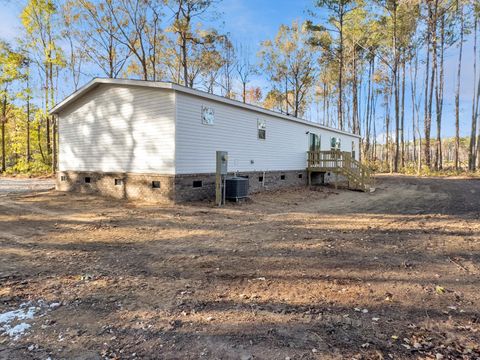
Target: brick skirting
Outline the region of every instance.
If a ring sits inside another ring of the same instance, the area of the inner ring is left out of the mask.
[[[98,194],[119,199],[125,199],[155,201],[170,201],[174,199],[174,175],[141,174],[121,173],[81,172],[66,171],[68,172],[58,172],[56,179],[56,189],[60,191],[69,191],[93,194]],[[155,181],[160,183],[160,188],[153,188],[151,183]]]
[[[157,202],[179,202],[205,200],[213,200],[215,196],[215,174],[195,174],[173,175],[118,173],[85,172],[65,171],[57,173],[56,189],[60,191],[68,191],[98,194],[119,199],[139,200]],[[296,171],[241,172],[237,175],[248,177],[249,181],[249,192],[253,193],[268,190],[294,186],[305,186],[307,182],[307,174],[305,170]]]

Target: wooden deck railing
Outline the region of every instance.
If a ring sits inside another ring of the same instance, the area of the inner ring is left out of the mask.
[[[336,150],[330,151],[308,151],[307,170],[311,172],[318,171],[326,171],[343,174],[349,181],[354,183],[356,186],[365,190],[373,186],[373,175],[370,169],[352,157],[351,152],[343,152]]]

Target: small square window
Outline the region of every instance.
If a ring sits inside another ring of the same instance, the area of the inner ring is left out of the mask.
[[[162,186],[161,185],[160,181],[152,181],[152,188],[157,189],[158,189]]]
[[[207,125],[213,125],[214,123],[215,117],[215,113],[213,108],[202,106],[202,124]]]
[[[194,183],[192,184],[194,188],[201,188],[203,186],[203,182],[200,180],[196,180],[192,182]]]
[[[117,186],[121,186],[123,183],[123,179],[115,179],[115,185]]]
[[[91,177],[85,177],[84,179],[85,183],[91,183]]]
[[[258,180],[260,181],[258,182],[263,182],[264,179],[263,176],[259,176]]]
[[[61,181],[66,181],[66,179],[67,179],[65,175],[62,175],[61,177]]]
[[[281,175],[280,179],[283,180],[287,179],[286,178],[286,176],[285,175]]]
[[[301,179],[303,178],[303,174],[299,173],[301,174],[298,174],[298,178]]]

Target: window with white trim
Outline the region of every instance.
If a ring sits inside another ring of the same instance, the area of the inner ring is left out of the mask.
[[[339,138],[333,137],[331,139],[331,150],[340,150],[341,148],[341,143]]]
[[[258,139],[265,140],[266,138],[266,121],[263,119],[257,119],[257,123]]]

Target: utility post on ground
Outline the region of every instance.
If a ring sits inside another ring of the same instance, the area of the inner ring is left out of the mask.
[[[223,205],[225,202],[225,182],[228,171],[228,153],[225,151],[217,151],[216,154],[216,205],[219,206]]]

